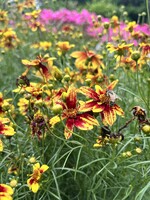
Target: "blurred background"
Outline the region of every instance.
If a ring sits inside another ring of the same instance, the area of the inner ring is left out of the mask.
[[[139,15],[144,15],[146,16],[147,9],[146,8],[146,1],[144,0],[99,0],[46,0],[36,0],[38,6],[45,8],[50,8],[54,10],[57,10],[63,7],[70,9],[75,9],[79,11],[83,9],[87,9],[91,12],[95,12],[96,14],[101,15],[105,17],[112,17],[113,15],[117,15],[119,18],[119,16],[123,11],[127,15],[129,20],[137,21]],[[147,17],[145,17],[145,22],[147,22]],[[148,0],[149,2],[149,6],[150,4],[150,0]]]

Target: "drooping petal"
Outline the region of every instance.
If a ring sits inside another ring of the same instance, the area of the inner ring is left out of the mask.
[[[89,96],[87,97],[91,98],[95,100],[98,100],[99,99],[98,95],[93,89],[89,87],[83,86],[84,87],[80,87],[78,91],[86,96]]]
[[[107,87],[107,90],[113,90],[117,83],[118,83],[118,79],[114,81]]]
[[[116,114],[114,109],[112,109],[114,108],[108,105],[105,105],[105,109],[104,109],[102,113],[101,111],[101,115],[102,119],[104,125],[108,125],[112,126],[116,120]]]
[[[47,79],[49,76],[50,75],[47,67],[41,63],[39,63],[39,66],[42,70],[42,72]]]
[[[93,108],[97,103],[97,101],[93,101],[91,100],[86,102],[81,105],[80,104],[79,110],[80,112],[84,112],[91,111]]]
[[[76,108],[77,99],[76,90],[75,88],[71,87],[70,87],[67,92],[66,103],[66,104],[69,109],[72,108]]]
[[[114,106],[113,104],[113,109],[114,109],[117,115],[124,116],[124,112],[121,107],[119,107],[116,103]]]
[[[31,189],[33,193],[37,193],[37,191],[38,191],[40,186],[38,182],[33,182],[31,186]]]
[[[65,138],[68,139],[72,136],[74,125],[74,118],[68,118],[66,121],[66,126],[64,132]]]

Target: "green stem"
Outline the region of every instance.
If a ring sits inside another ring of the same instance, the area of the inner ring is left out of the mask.
[[[149,4],[149,0],[145,0],[146,2],[146,7],[147,13],[148,23],[150,26],[150,17]]]

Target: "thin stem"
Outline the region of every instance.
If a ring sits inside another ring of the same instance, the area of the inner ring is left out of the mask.
[[[147,13],[148,23],[150,26],[150,17],[149,4],[149,0],[146,0],[146,7]]]

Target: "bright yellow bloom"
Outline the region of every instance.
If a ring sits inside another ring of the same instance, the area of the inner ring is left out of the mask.
[[[13,136],[15,133],[14,129],[12,128],[10,124],[10,120],[7,118],[1,118],[0,116],[0,134],[1,134],[5,136]]]
[[[14,192],[12,188],[9,186],[5,184],[0,184],[0,200],[12,200],[13,199],[12,196]]]
[[[33,165],[33,173],[29,176],[32,176],[27,180],[27,184],[28,184],[30,191],[31,189],[33,193],[35,193],[39,190],[40,186],[39,181],[43,173],[47,170],[48,170],[49,167],[46,165],[42,165],[41,168],[39,163],[37,163]]]
[[[60,41],[56,44],[57,48],[57,52],[60,57],[63,53],[64,54],[69,50],[75,46],[74,44],[71,44],[67,41],[61,41],[63,42]]]

